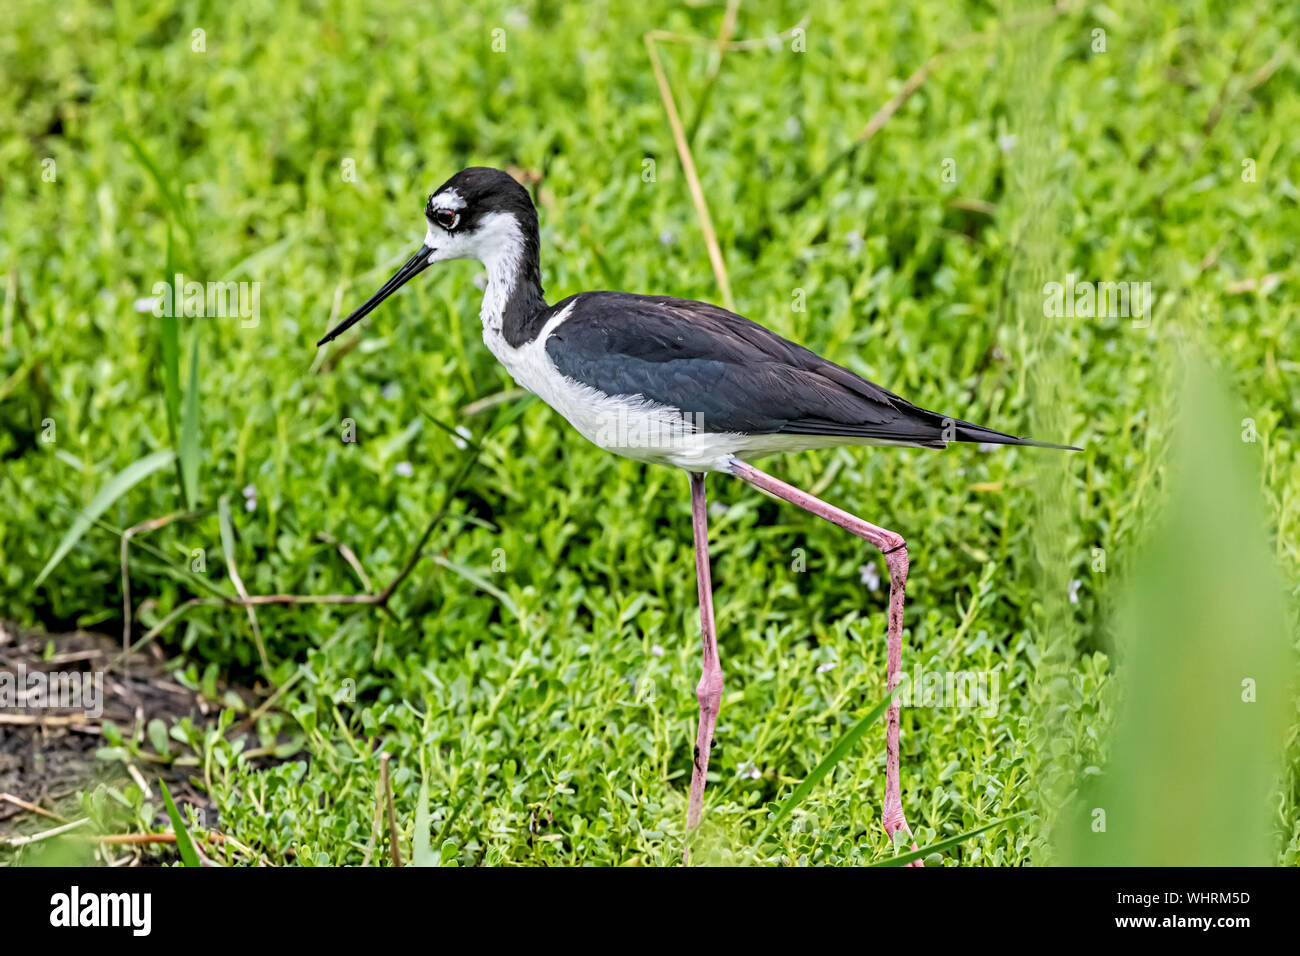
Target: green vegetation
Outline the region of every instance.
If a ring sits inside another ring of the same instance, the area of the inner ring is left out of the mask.
[[[1115,605],[1165,502],[1181,355],[1200,350],[1251,419],[1215,443],[1259,474],[1257,504],[1295,619],[1300,537],[1297,256],[1300,7],[1218,3],[1075,7],[1055,17],[934,2],[773,3],[739,9],[736,40],[805,32],[717,56],[726,4],[402,3],[10,3],[0,13],[0,617],[48,630],[123,630],[122,531],[173,515],[130,539],[131,640],[161,649],[178,679],[210,699],[213,719],[156,727],[104,726],[102,761],[179,768],[217,807],[224,843],[199,845],[214,860],[309,865],[390,861],[379,752],[388,754],[401,860],[447,864],[677,864],[697,715],[698,625],[686,476],[604,455],[514,385],[479,341],[477,265],[447,264],[421,277],[319,358],[314,340],[383,281],[418,242],[425,194],[464,164],[515,166],[537,182],[548,296],[604,287],[722,301],[642,37],[653,29],[701,39],[656,44],[684,121],[737,310],[925,406],[1000,429],[1085,446],[1072,456],[1038,449],[834,450],[770,462],[770,470],[908,538],[911,558],[903,670],[996,677],[996,708],[904,707],[902,725],[903,804],[919,845],[946,844],[929,862],[999,865],[1051,862],[1054,810],[1106,762],[1105,736],[1118,710]],[[781,805],[885,694],[885,564],[860,541],[721,475],[710,477],[711,545],[725,692],[695,862],[879,863],[896,854],[879,823],[884,786],[884,723],[876,722],[795,805]],[[1155,317],[1044,317],[1043,284],[1078,281],[1152,283]],[[258,283],[258,317],[155,317],[147,300],[177,272],[196,282]],[[162,807],[129,781],[86,788],[79,810],[100,834],[158,830]],[[1290,705],[1287,762],[1269,806],[1274,863],[1300,856],[1300,734]],[[386,602],[233,606],[238,595],[364,595],[395,581],[431,520],[440,515],[422,559]],[[922,63],[950,50],[869,140],[817,181]],[[1003,818],[1014,819],[952,846],[945,841]]]

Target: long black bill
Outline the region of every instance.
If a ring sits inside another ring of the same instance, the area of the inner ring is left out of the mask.
[[[317,343],[318,347],[328,343],[340,335],[375,309],[383,301],[409,280],[427,268],[430,264],[429,258],[433,251],[426,245],[422,245],[416,253],[373,295],[361,306],[333,329]]]

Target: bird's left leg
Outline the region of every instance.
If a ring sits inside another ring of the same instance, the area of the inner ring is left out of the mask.
[[[723,679],[718,657],[716,631],[714,622],[708,544],[707,515],[704,473],[691,472],[690,476],[692,516],[702,637],[702,652],[703,672],[696,689],[700,713],[688,807],[687,826],[688,834],[698,826],[702,814],[703,798],[714,729],[720,707]]]
[[[901,679],[902,630],[905,586],[909,563],[907,548],[903,538],[895,532],[878,527],[771,476],[738,459],[731,459],[731,473],[755,486],[835,524],[875,546],[883,553],[890,575],[888,622],[888,644],[887,689],[893,692]],[[886,787],[882,817],[883,825],[890,838],[900,829],[912,835],[904,817],[899,780],[899,738],[900,706],[896,700],[888,707],[886,719]],[[910,865],[921,866],[920,860]]]

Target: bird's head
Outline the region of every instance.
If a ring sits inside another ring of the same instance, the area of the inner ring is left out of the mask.
[[[423,244],[397,272],[359,308],[340,323],[318,342],[318,346],[328,343],[367,315],[405,283],[435,262],[456,259],[474,259],[492,268],[493,262],[517,265],[536,258],[537,214],[528,191],[506,172],[488,167],[470,167],[456,174],[431,194],[425,207],[426,233]]]

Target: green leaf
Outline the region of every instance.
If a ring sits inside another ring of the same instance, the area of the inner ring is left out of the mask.
[[[158,753],[165,756],[170,753],[170,742],[166,724],[161,719],[155,718],[147,723],[147,732],[153,746]]]
[[[34,587],[39,587],[42,583],[94,522],[109,506],[141,480],[154,472],[171,464],[175,459],[175,452],[169,449],[153,453],[129,465],[111,479],[100,490],[85,509],[79,512],[72,525],[35,581]]]
[[[431,822],[428,806],[428,781],[427,774],[422,777],[416,814],[412,865],[419,867],[435,867],[440,865],[440,854],[435,854],[430,841],[430,828]]]
[[[183,822],[165,782],[159,780],[165,806],[176,836],[177,847],[184,866],[189,867],[200,867],[201,865],[196,849],[186,827]]]
[[[199,359],[199,327],[196,323],[191,338],[191,356],[189,378],[181,421],[179,455],[183,489],[188,506],[192,508],[197,506],[199,493],[198,477],[199,465],[199,391],[198,379]]]

